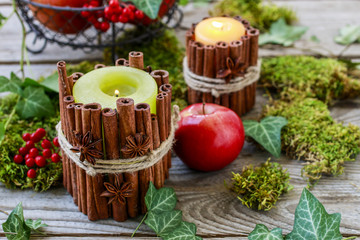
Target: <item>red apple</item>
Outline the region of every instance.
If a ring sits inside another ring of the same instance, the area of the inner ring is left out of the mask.
[[[175,136],[176,140],[174,150],[181,160],[192,169],[203,171],[211,171],[220,170],[235,160],[243,147],[245,136],[243,125],[241,120],[235,112],[225,107],[218,105],[209,103],[204,105],[201,103],[190,105],[180,112],[181,118]]]

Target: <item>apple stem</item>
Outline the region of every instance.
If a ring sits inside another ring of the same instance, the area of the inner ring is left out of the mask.
[[[206,115],[205,110],[205,102],[203,102],[203,108],[202,106],[203,114],[204,115]]]

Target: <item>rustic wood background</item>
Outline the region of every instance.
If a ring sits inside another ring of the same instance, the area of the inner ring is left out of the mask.
[[[249,143],[245,143],[244,149],[234,162],[221,171],[209,173],[202,173],[189,170],[178,158],[174,158],[170,178],[165,185],[175,189],[179,200],[176,208],[183,211],[184,220],[197,224],[199,236],[211,239],[245,239],[257,223],[263,223],[271,229],[277,227],[284,228],[284,235],[290,232],[293,224],[295,208],[299,200],[302,189],[307,185],[306,180],[301,177],[302,162],[282,157],[278,161],[289,170],[294,190],[282,197],[275,208],[268,212],[255,211],[244,207],[224,185],[224,180],[229,183],[232,171],[238,172],[247,164],[259,165],[271,155],[258,149]],[[110,220],[91,222],[75,206],[70,195],[60,186],[44,193],[36,193],[32,191],[19,191],[7,189],[0,183],[0,210],[11,212],[18,202],[23,202],[25,218],[41,218],[50,226],[46,228],[46,236],[37,235],[31,239],[97,239],[101,240],[129,238],[139,222],[140,218],[121,223]],[[350,0],[297,0],[279,1],[275,0],[276,4],[289,6],[295,10],[299,17],[299,24],[309,26],[309,30],[302,40],[296,43],[295,48],[285,48],[275,47],[260,50],[260,56],[274,56],[288,54],[315,54],[319,51],[328,54],[324,49],[330,50],[335,56],[344,50],[344,46],[335,44],[333,40],[339,29],[347,24],[360,24],[359,13],[360,1]],[[357,161],[345,163],[345,173],[339,177],[325,177],[312,189],[312,193],[322,202],[329,213],[339,212],[342,216],[341,231],[344,237],[353,236],[360,238],[360,169],[358,156]],[[38,55],[28,54],[32,65],[26,68],[26,76],[35,77],[49,74],[55,70],[56,62],[62,59],[72,64],[85,59],[101,59],[101,52],[96,51],[89,55],[80,50],[74,51],[70,48],[61,48],[56,45],[48,45],[44,52]],[[21,36],[18,20],[14,17],[0,31],[0,75],[8,76],[11,71],[19,72]],[[352,123],[360,126],[360,98],[342,101],[335,104],[331,109],[334,118],[347,124]],[[204,7],[197,9],[189,6],[184,9],[185,15],[183,26],[188,27],[193,22],[198,21],[207,14],[208,9]],[[252,119],[257,117],[266,101],[261,90],[258,90],[256,107],[243,118]],[[360,44],[355,44],[342,53],[344,57],[360,60]],[[142,226],[136,237],[151,239],[157,237],[146,226]],[[10,0],[0,0],[0,12],[7,16],[11,10]],[[313,34],[322,41],[318,44],[308,41]],[[184,40],[184,30],[176,30],[180,40]],[[8,217],[0,212],[0,224]],[[4,234],[0,232],[0,238],[5,238]]]

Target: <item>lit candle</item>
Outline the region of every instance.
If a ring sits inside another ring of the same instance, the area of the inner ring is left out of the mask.
[[[195,31],[195,40],[204,44],[205,45],[215,45],[217,42],[222,41],[229,43],[235,40],[240,40],[241,36],[245,35],[245,29],[242,23],[232,18],[228,17],[217,17],[213,18],[209,18],[204,20],[197,24]]]
[[[97,103],[101,104],[102,108],[109,108],[116,109],[116,102],[117,98],[132,98],[136,104],[139,103],[148,103],[152,113],[156,113],[156,98],[158,91],[157,85],[154,79],[145,71],[129,67],[115,66],[117,67],[109,67],[97,69],[90,72],[81,77],[74,85],[73,90],[73,95],[76,102],[87,104],[90,103]]]

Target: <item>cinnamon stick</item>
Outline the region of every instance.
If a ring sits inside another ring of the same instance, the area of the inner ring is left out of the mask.
[[[73,83],[75,83],[78,79],[84,75],[83,73],[79,72],[75,72],[72,74],[73,78]]]
[[[244,59],[244,64],[242,68],[240,69],[245,72],[249,65],[249,61],[250,45],[250,37],[248,36],[242,36],[241,39],[243,43],[243,51],[242,55]]]
[[[186,53],[187,59],[188,67],[191,71],[191,65],[193,61],[194,63],[195,59],[191,60],[193,59],[191,58],[196,56],[193,56],[191,51],[193,50],[191,49],[193,44],[194,40],[190,40],[186,49]]]
[[[194,73],[201,76],[203,75],[204,67],[203,68],[204,62],[204,46],[203,44],[199,42],[195,42],[194,44],[196,44],[196,48],[195,63],[195,69]]]
[[[126,146],[126,137],[135,135],[136,131],[135,115],[134,106],[134,100],[129,98],[120,98],[116,101],[119,118],[120,138],[120,143],[121,147]],[[138,210],[139,206],[138,204],[139,198],[138,200],[139,191],[138,172],[131,173],[124,173],[124,177],[126,182],[131,182],[133,189],[133,196],[128,198],[127,199],[127,209],[129,217],[136,217],[138,214]],[[123,156],[124,158],[128,158],[129,156]]]
[[[129,53],[129,66],[134,68],[143,69],[144,69],[143,53],[141,52],[139,52],[133,51]]]
[[[165,93],[169,96],[165,97],[166,103],[166,115],[167,127],[166,129],[167,133],[167,137],[169,136],[171,129],[171,107],[172,89],[172,85],[170,84],[165,84],[161,86],[160,85],[159,91]],[[171,151],[169,151],[167,155],[168,169],[171,168],[172,163],[171,162]],[[168,172],[167,175],[168,177]]]
[[[94,66],[94,70],[95,69],[105,68],[107,66],[103,64],[97,64]]]
[[[230,103],[229,94],[222,94],[221,97],[221,105],[227,107],[231,106],[230,105]]]
[[[116,66],[127,66],[125,67],[129,66],[129,61],[127,59],[123,58],[120,58],[116,60],[115,63]]]
[[[248,20],[242,19],[241,18],[241,22],[244,26],[244,28],[250,27],[250,24]]]
[[[164,92],[157,94],[156,101],[156,109],[159,127],[160,141],[162,142],[166,140],[167,138],[167,124],[166,115],[167,117],[166,110],[166,99],[168,98],[168,94]],[[163,160],[162,158],[163,167],[165,178],[167,178],[169,169],[168,165],[167,156],[164,156]]]
[[[215,46],[213,45],[206,45],[204,48],[204,58],[203,75],[206,77],[213,78],[216,76],[215,71]]]
[[[66,155],[64,155],[63,162],[63,167],[64,179],[67,178],[65,179],[67,180],[63,180],[65,184],[64,185],[70,195],[73,195],[72,186],[71,176],[70,161]],[[64,123],[65,129],[63,130],[65,135],[68,141],[71,137],[71,133],[69,125],[70,125],[69,118],[68,118],[66,109],[68,105],[74,103],[74,99],[73,96],[69,95],[67,96],[65,96],[63,100],[64,114],[65,120],[64,118]]]
[[[152,126],[150,108],[149,104],[145,103],[140,103],[135,106],[135,110],[136,128],[137,133],[142,133],[149,137],[151,142],[150,143],[150,151],[153,150],[152,130]],[[153,167],[148,168],[139,171],[140,201],[141,209],[141,213],[144,214],[147,212],[145,201],[145,196],[147,192],[149,185],[150,181],[154,182],[154,178]]]
[[[192,42],[191,41],[190,50],[190,68],[191,72],[195,73],[196,69],[197,59],[196,52],[197,54],[197,48],[202,46],[203,45],[199,42],[196,41]]]
[[[185,35],[186,40],[185,41],[185,45],[186,49],[188,48],[190,40],[194,40],[194,34],[193,29],[192,31],[191,29],[187,31]]]
[[[189,87],[187,87],[188,91],[188,96],[187,94],[188,98],[188,102],[189,104],[193,104],[196,103],[196,90],[194,90]]]
[[[230,56],[234,62],[234,63],[239,59],[241,63],[244,63],[245,57],[243,54],[244,50],[243,49],[243,42],[240,40],[235,40],[237,41],[232,41],[230,44]],[[230,108],[234,111],[240,116],[241,116],[241,112],[240,93],[238,92],[234,92],[236,93],[231,93],[229,99],[230,104]]]
[[[106,154],[106,159],[120,159],[120,153],[119,148],[120,144],[119,137],[119,131],[117,115],[116,111],[114,109],[106,108],[102,110],[102,116],[104,137]],[[123,222],[127,220],[127,209],[126,204],[122,204],[117,201],[113,201],[111,204],[112,210],[112,216],[114,220]],[[116,179],[120,183],[124,182],[123,174],[119,173],[120,174],[109,174],[109,179],[110,183],[115,184]]]
[[[213,97],[211,93],[212,92],[204,92],[203,95],[203,102],[208,103],[213,103]]]
[[[215,71],[217,75],[219,71],[222,70],[226,68],[226,60],[228,56],[229,58],[229,44],[225,42],[217,42],[215,46]]]
[[[98,174],[95,176],[86,175],[86,185],[87,213],[89,220],[93,221],[100,219],[106,219],[109,217],[108,212],[108,207],[106,198],[99,196],[105,191],[104,182],[104,177],[102,174]],[[86,133],[90,131],[92,135],[93,141],[95,141],[102,138],[101,108],[101,105],[97,103],[85,104],[82,109],[83,117],[83,132]],[[103,151],[101,142],[94,147],[99,151]],[[87,121],[85,124],[84,120]]]
[[[163,70],[155,70],[150,73],[150,74],[155,80],[157,84],[158,88],[162,85],[164,84],[168,84],[169,82],[169,73],[167,71]]]
[[[241,22],[242,18],[241,16],[237,16],[233,17],[234,19]]]
[[[82,176],[85,177],[85,171],[76,165],[75,164],[76,174],[76,181],[78,200],[77,202],[80,213],[81,212],[83,212],[81,196],[80,178],[81,180]],[[74,110],[75,112],[75,134],[82,134],[82,108],[83,104],[79,103],[78,102],[75,106]]]
[[[155,187],[159,189],[159,188],[163,187],[165,179],[165,178],[162,161],[160,160],[159,162],[154,165],[154,183]],[[151,115],[152,130],[153,136],[152,134],[153,145],[153,149],[156,150],[160,145],[160,137],[158,121],[157,116],[154,114]]]
[[[67,127],[69,130],[69,136],[68,140],[70,144],[74,146],[75,144],[75,134],[74,134],[76,130],[75,117],[75,104],[68,104],[66,108],[66,113],[68,126]],[[73,200],[76,205],[78,204],[78,195],[77,182],[76,169],[76,165],[73,161],[69,160],[69,162],[68,166],[70,167],[70,171],[69,173],[71,181],[72,191]]]
[[[259,35],[260,33],[258,29],[252,28],[251,30],[247,31],[247,35],[250,36],[250,56],[249,65],[251,66],[255,66],[257,65],[258,55],[258,41]]]

